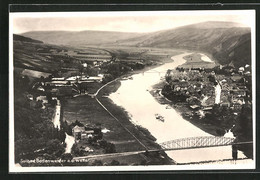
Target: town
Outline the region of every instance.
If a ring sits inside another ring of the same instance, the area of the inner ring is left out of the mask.
[[[250,65],[247,64],[243,67],[236,68],[231,65],[216,65],[214,68],[205,66],[205,67],[193,65],[185,69],[185,64],[178,67],[174,70],[168,70],[165,77],[166,83],[162,89],[162,95],[163,95],[174,103],[174,108],[179,109],[185,119],[199,126],[207,132],[218,136],[222,136],[231,129],[234,134],[239,137],[236,139],[252,140],[251,129],[252,125],[248,119],[250,119],[252,108],[252,97],[251,70]],[[252,157],[252,152],[249,153]]]

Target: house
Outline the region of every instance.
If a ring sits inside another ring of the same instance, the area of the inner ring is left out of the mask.
[[[200,106],[198,105],[191,105],[190,108],[194,110],[196,110],[200,108]]]
[[[209,98],[205,100],[205,101],[204,105],[209,106],[213,106],[215,102],[215,98],[212,96],[208,96]]]
[[[230,105],[229,98],[225,96],[223,97],[222,98],[220,105],[222,107],[230,107]]]
[[[103,76],[92,76],[90,77],[84,77],[80,78],[84,81],[93,82],[102,82]]]
[[[252,72],[248,71],[244,73],[246,76],[250,76],[252,74],[250,73]]]
[[[93,138],[94,130],[87,130],[81,133],[81,139],[83,140],[84,139],[88,139]]]
[[[81,127],[77,125],[72,129],[72,133],[75,139],[76,140],[80,140],[82,136],[82,133],[86,132],[85,131],[85,127],[83,127],[85,126]]]
[[[72,94],[72,87],[70,86],[58,86],[56,87],[51,89],[51,91],[50,91],[53,96],[71,96]]]
[[[52,53],[57,53],[57,50],[55,49],[50,49],[49,51]]]
[[[230,103],[228,102],[224,102],[219,105],[222,107],[230,107]]]
[[[189,83],[185,81],[181,81],[183,82],[179,82],[178,85],[182,90],[185,89],[187,89],[189,87]]]
[[[229,96],[230,92],[231,91],[227,88],[222,88],[221,95],[224,96]]]
[[[241,80],[241,76],[236,74],[235,73],[232,77],[231,75],[231,80],[234,82],[239,82],[237,81]]]
[[[237,90],[233,90],[233,96],[236,97],[242,97],[246,96],[246,90],[240,89],[235,89]]]
[[[39,91],[45,91],[45,89],[41,86],[40,86],[36,89]]]
[[[216,75],[215,71],[211,71],[211,73],[209,73],[213,76]]]
[[[241,105],[245,103],[245,101],[243,97],[232,97],[232,100],[231,100],[233,104],[240,104]]]
[[[64,81],[66,79],[63,77],[56,77],[52,78],[52,81]]]
[[[244,70],[245,70],[244,67],[240,67],[238,71],[240,74],[243,74]]]
[[[245,86],[239,86],[237,87],[241,90],[246,90],[248,88]],[[244,79],[244,78],[243,77],[243,79]]]
[[[202,90],[201,88],[201,93],[210,97],[210,96],[214,95],[214,91],[215,91],[214,87],[209,85],[205,85],[207,86],[203,86]]]
[[[57,96],[58,92],[58,89],[56,88],[51,89],[50,91],[53,96]]]
[[[72,131],[73,137],[74,135],[75,140],[94,139],[101,139],[102,137],[102,135],[100,135],[101,131],[101,129],[99,128],[87,128],[84,126],[82,126],[82,127],[77,125],[73,127]]]
[[[31,94],[27,94],[27,98],[30,100],[33,100],[33,95]]]
[[[211,106],[207,106],[209,107],[206,107],[202,110],[205,111],[210,111],[214,108]]]
[[[40,101],[40,100],[44,103],[48,103],[47,97],[45,96],[38,96],[37,98],[36,96],[36,101]]]
[[[233,105],[233,109],[235,110],[239,110],[238,111],[242,109],[242,104],[238,103],[234,103]]]

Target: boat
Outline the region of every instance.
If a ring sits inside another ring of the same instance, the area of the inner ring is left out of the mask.
[[[164,122],[164,117],[157,113],[158,114],[155,114],[156,119],[161,121]]]

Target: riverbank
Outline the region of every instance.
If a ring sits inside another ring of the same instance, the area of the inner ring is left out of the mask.
[[[142,127],[137,125],[133,122],[131,120],[131,115],[123,108],[115,104],[114,103],[108,96],[103,96],[105,95],[103,94],[108,95],[117,91],[117,90],[120,86],[121,85],[120,80],[116,80],[116,81],[103,88],[99,93],[98,96],[99,101],[106,107],[108,111],[112,113],[116,118],[120,120],[121,126],[123,126],[127,128],[141,143],[145,145],[147,149],[152,150],[162,148],[156,142],[156,138],[153,136],[151,134],[148,130]],[[174,164],[174,161],[169,158],[163,151],[159,156],[155,154],[146,157],[148,162],[150,162],[147,164],[166,164],[164,165]],[[127,149],[131,148],[132,150],[130,151],[137,150],[143,150],[143,147],[136,140],[132,141],[131,147],[126,147],[129,145],[126,143],[119,142],[118,144],[115,140],[109,139],[111,141],[115,143],[118,150],[124,152],[128,151]],[[125,137],[127,135],[123,131],[117,135],[117,137],[121,136],[123,133]],[[120,157],[123,158],[124,160],[124,157]],[[133,137],[130,138],[133,139]],[[129,133],[128,134],[131,136]]]
[[[117,80],[101,89],[97,97],[99,100],[115,117],[120,120],[120,123],[118,122],[112,117],[99,105],[95,99],[87,95],[83,96],[79,96],[71,99],[66,99],[67,102],[64,105],[63,120],[66,120],[69,124],[74,122],[77,120],[86,125],[92,125],[101,124],[102,129],[107,129],[110,131],[103,134],[103,139],[114,144],[115,146],[116,152],[126,152],[144,150],[143,146],[128,132],[124,129],[126,128],[139,140],[149,149],[160,149],[160,146],[155,142],[156,140],[149,132],[149,131],[139,126],[133,124],[130,120],[131,119],[128,113],[122,108],[114,104],[108,97],[109,94],[117,91],[120,86],[120,82],[121,81]],[[99,158],[103,163],[110,164],[112,160],[116,160],[123,165],[134,165],[157,164],[162,164],[169,165],[175,163],[164,153],[159,154],[154,154],[150,156],[142,154],[121,157],[110,159],[112,158]]]
[[[161,94],[161,91],[164,86],[166,83],[165,81],[161,81],[161,82],[152,86],[152,90],[150,90],[151,95],[161,104],[167,105],[172,108],[176,110],[183,118],[184,119],[191,123],[200,129],[212,135],[217,136],[222,136],[226,133],[225,130],[228,127],[219,127],[219,125],[214,125],[211,123],[205,123],[205,121],[200,121],[199,117],[189,117],[186,115],[194,113],[193,112],[193,110],[189,107],[187,103],[175,103],[169,100]],[[229,129],[233,127],[231,125]]]

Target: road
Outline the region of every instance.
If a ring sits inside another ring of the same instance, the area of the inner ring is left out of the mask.
[[[116,153],[106,154],[92,155],[86,156],[76,157],[72,158],[75,160],[84,159],[99,158],[115,157],[126,156],[131,155],[135,155],[143,153],[145,153],[145,151],[133,151],[135,152],[130,152]]]
[[[100,101],[97,97],[97,96],[100,91],[101,90],[108,85],[118,80],[120,78],[117,78],[107,83],[98,89],[95,94],[90,94],[90,96],[95,97],[96,100],[104,110],[108,112],[108,114],[120,124],[133,138],[136,139],[137,142],[143,147],[144,147],[145,150],[149,150],[148,149],[134,134],[126,127],[121,123],[119,119],[112,114]]]

